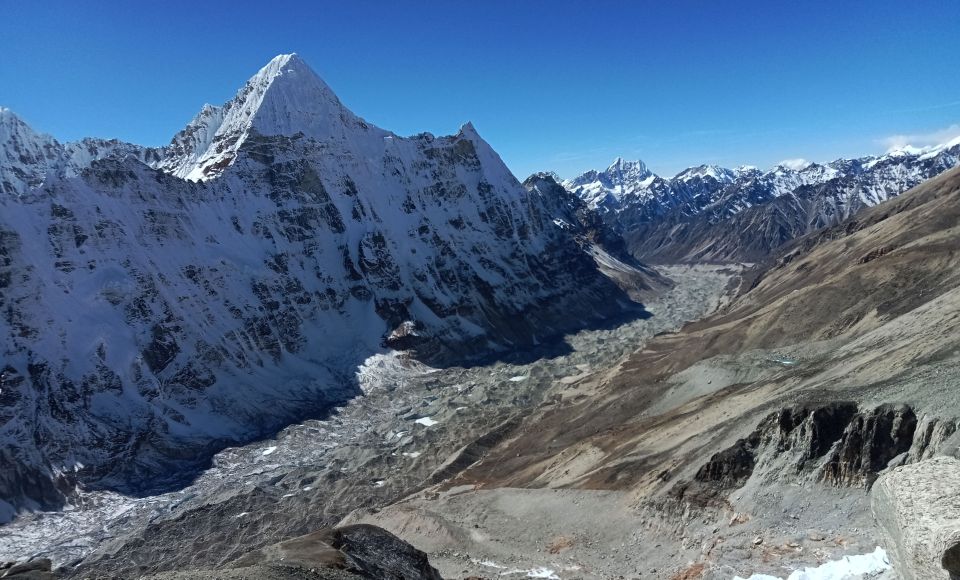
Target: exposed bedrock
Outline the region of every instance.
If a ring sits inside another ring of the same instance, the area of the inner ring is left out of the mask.
[[[886,538],[887,549],[893,560],[893,564],[903,580],[960,579],[960,465],[960,460],[947,456],[937,456],[912,464],[895,468],[879,477],[871,492],[872,511]]]
[[[310,569],[323,568],[343,569],[364,578],[383,579],[440,580],[440,575],[429,563],[426,554],[381,528],[371,525],[362,524],[322,530],[260,549],[249,553],[228,565],[233,568],[248,568],[274,564]]]
[[[692,480],[680,482],[672,491],[672,496],[695,506],[722,505],[730,491],[743,487],[751,477],[780,480],[788,478],[816,481],[836,486],[869,488],[883,470],[893,466],[916,462],[932,455],[957,431],[957,421],[926,415],[919,419],[911,406],[903,404],[886,404],[871,408],[862,408],[851,402],[832,402],[819,405],[791,406],[768,415],[751,434],[712,456],[696,473]]]

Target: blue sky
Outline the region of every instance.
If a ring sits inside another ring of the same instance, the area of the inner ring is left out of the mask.
[[[224,2],[19,2],[8,0],[0,4],[0,100],[37,129],[67,141],[84,136],[114,137],[149,145],[165,144],[206,102],[219,104],[229,99],[249,76],[276,54],[297,51],[358,115],[402,135],[426,131],[447,135],[470,119],[521,179],[534,170],[554,170],[564,176],[607,165],[616,156],[642,159],[664,176],[696,163],[771,165],[787,157],[820,160],[882,152],[895,142],[922,144],[960,133],[960,2],[953,0],[744,1],[673,0],[669,2],[462,1]]]

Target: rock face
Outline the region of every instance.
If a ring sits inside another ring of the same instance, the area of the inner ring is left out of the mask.
[[[854,402],[835,402],[816,406],[789,407],[768,415],[748,437],[739,440],[732,446],[713,455],[709,461],[700,467],[692,481],[679,483],[672,492],[673,496],[699,506],[720,504],[727,493],[743,486],[756,473],[758,477],[776,480],[795,477],[827,483],[836,486],[869,488],[881,472],[893,462],[901,463],[932,455],[956,429],[956,421],[923,416],[923,429],[918,431],[918,419],[909,405],[886,405],[862,409]]]
[[[226,564],[221,569],[204,571],[185,571],[161,574],[149,578],[175,580],[204,580],[208,578],[306,578],[339,579],[362,578],[373,580],[442,580],[438,572],[429,563],[427,555],[382,528],[361,524],[322,530],[258,549]]]
[[[943,145],[920,150],[909,148],[878,156],[837,160],[823,165],[812,163],[779,165],[766,172],[750,167],[731,169],[705,165],[690,168],[669,179],[654,175],[641,161],[629,162],[618,159],[604,171],[591,171],[562,183],[566,188],[579,196],[609,224],[625,235],[631,254],[644,260],[658,262],[700,261],[759,261],[788,241],[823,227],[837,224],[864,208],[876,205],[960,164],[960,141],[955,140]]]
[[[275,563],[304,568],[322,567],[344,569],[365,578],[378,579],[408,579],[441,580],[436,570],[428,563],[427,555],[378,526],[360,524],[323,530],[254,551],[227,565],[233,569]]]
[[[567,331],[643,310],[601,268],[596,254],[554,221],[556,205],[526,191],[469,123],[449,138],[422,134],[405,139],[367,123],[349,111],[297,55],[281,55],[261,70],[224,107],[208,107],[164,149],[147,149],[117,142],[90,140],[66,145],[34,132],[7,110],[0,111],[0,432],[0,522],[11,519],[17,510],[60,507],[77,484],[139,494],[180,484],[219,447],[256,438],[357,394],[356,366],[372,354],[399,347],[432,364],[476,359],[524,347]],[[663,280],[651,272],[621,263],[622,275],[648,290]]]
[[[531,208],[546,212],[546,217],[574,238],[582,249],[593,257],[597,265],[606,276],[615,282],[634,299],[643,300],[669,287],[671,283],[652,269],[639,262],[628,253],[623,237],[602,219],[599,214],[584,201],[561,186],[554,175],[547,173],[538,173],[527,178],[522,184],[531,195]]]
[[[913,464],[896,468],[880,477],[873,488],[871,498],[873,513],[888,538],[887,548],[892,557],[894,567],[903,580],[933,580],[938,578],[955,580],[960,577],[960,496],[957,492],[960,487],[960,461],[954,457],[939,456]]]
[[[0,578],[15,578],[19,580],[51,580],[55,577],[51,571],[52,564],[50,560],[46,558],[38,558],[24,562],[4,564],[0,564]]]

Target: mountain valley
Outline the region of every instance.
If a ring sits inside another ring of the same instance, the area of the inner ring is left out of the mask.
[[[564,180],[546,171],[519,181],[470,122],[452,136],[399,136],[355,116],[299,56],[276,56],[222,106],[208,105],[163,148],[99,139],[62,143],[0,109],[0,577],[25,578],[580,578],[914,580],[934,569],[949,579],[960,532],[941,505],[960,471],[960,141],[823,164],[781,164],[770,170],[697,165],[665,180],[636,160]],[[899,531],[919,511],[935,513],[909,537]]]

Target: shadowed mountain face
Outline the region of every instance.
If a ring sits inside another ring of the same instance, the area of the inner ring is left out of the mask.
[[[640,259],[659,263],[759,261],[790,240],[824,227],[834,225],[865,208],[874,206],[960,164],[960,143],[954,141],[940,146],[919,150],[906,149],[881,156],[838,160],[824,165],[778,166],[765,173],[749,166],[732,170],[714,166],[691,167],[669,180],[656,176],[640,162],[617,161],[604,172],[591,171],[562,184],[598,211],[606,223],[624,234],[630,253]]]
[[[297,55],[283,55],[262,68],[224,107],[207,107],[165,148],[155,149],[96,139],[65,145],[33,131],[7,110],[0,111],[0,343],[2,347],[0,401],[0,521],[11,519],[17,509],[61,506],[77,484],[141,493],[179,485],[219,447],[265,435],[298,418],[318,414],[356,393],[356,367],[372,354],[396,348],[433,364],[474,360],[524,348],[572,330],[643,312],[622,284],[652,293],[667,283],[651,271],[627,264],[614,281],[603,273],[605,253],[561,228],[542,198],[527,193],[469,123],[454,136],[400,138],[353,115]]]

